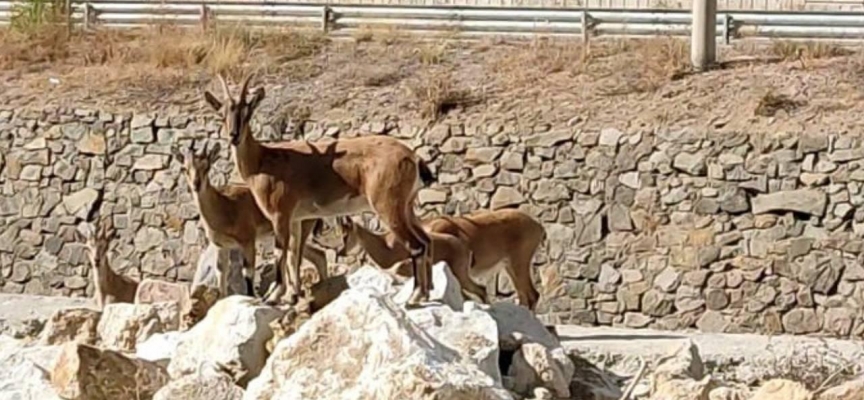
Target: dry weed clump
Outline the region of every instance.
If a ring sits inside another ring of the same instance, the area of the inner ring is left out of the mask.
[[[611,77],[612,86],[601,89],[601,94],[607,96],[626,95],[636,93],[654,92],[670,81],[679,79],[690,71],[688,43],[684,40],[670,37],[641,40],[634,40],[632,44],[626,45],[633,50],[617,50],[607,54],[611,57],[626,57],[632,61],[630,69],[622,70],[608,71],[607,75]]]
[[[797,101],[792,99],[786,95],[777,93],[772,89],[768,89],[759,100],[754,111],[754,116],[771,117],[775,116],[778,111],[784,111],[788,114],[792,112],[796,109],[804,105],[804,101]]]
[[[473,96],[471,95],[470,91],[457,88],[454,83],[453,79],[449,73],[435,73],[430,75],[422,77],[412,85],[409,88],[417,108],[420,112],[423,118],[432,119],[436,119],[454,109],[467,106],[474,102]]]
[[[508,86],[521,86],[534,84],[553,74],[566,73],[571,77],[582,73],[590,62],[590,58],[581,44],[570,41],[561,41],[544,38],[536,38],[527,47],[497,60],[492,66],[492,71],[501,76],[507,81]]]
[[[773,40],[769,51],[775,56],[785,61],[790,61],[820,59],[846,56],[852,53],[849,49],[843,47],[832,43],[818,41],[802,41],[780,40]]]

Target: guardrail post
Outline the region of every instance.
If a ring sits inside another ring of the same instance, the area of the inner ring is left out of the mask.
[[[590,36],[589,32],[591,24],[591,18],[589,14],[585,9],[581,13],[581,29],[582,43],[583,47],[587,48],[589,41]]]
[[[71,0],[65,0],[64,4],[65,10],[67,36],[72,34],[72,15],[73,13],[72,8],[72,4]]]
[[[731,43],[732,33],[733,19],[730,14],[724,14],[723,25],[723,30],[724,44],[728,45]]]
[[[200,8],[200,23],[202,31],[206,31],[208,29],[210,17],[210,12],[209,8],[206,4],[202,4]]]
[[[332,10],[331,11],[330,7],[325,5],[322,9],[321,20],[321,29],[324,34],[329,33],[329,28]]]
[[[88,3],[84,3],[83,18],[83,24],[84,30],[89,30],[91,26],[92,22],[93,12],[92,6]]]
[[[696,71],[703,71],[709,68],[716,61],[716,0],[694,0],[692,4],[691,39],[691,61]]]

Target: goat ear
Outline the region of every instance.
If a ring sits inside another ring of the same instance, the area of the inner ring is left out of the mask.
[[[205,101],[217,112],[221,110],[223,106],[223,103],[216,98],[210,91],[205,91],[204,94]]]
[[[258,87],[254,92],[252,96],[251,100],[249,100],[248,105],[249,112],[253,111],[258,107],[265,96],[265,89],[262,87]]]

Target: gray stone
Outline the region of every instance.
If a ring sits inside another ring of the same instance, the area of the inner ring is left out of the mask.
[[[152,127],[144,127],[138,128],[132,130],[130,137],[133,143],[144,144],[149,144],[155,142],[156,136]]]
[[[99,194],[96,189],[89,188],[85,188],[64,197],[62,201],[67,214],[82,217],[87,215],[98,198]]]
[[[514,151],[505,151],[502,155],[500,161],[501,168],[506,170],[513,171],[522,171],[524,168],[525,160],[525,156],[524,151],[520,152]]]
[[[497,188],[490,201],[490,206],[492,210],[517,206],[526,202],[526,200],[522,194],[516,189],[508,186],[502,186]]]
[[[650,316],[661,317],[672,313],[673,306],[673,302],[671,298],[662,292],[652,289],[644,294],[642,300],[643,313]]]
[[[821,328],[829,333],[842,337],[845,337],[849,335],[851,331],[853,322],[855,318],[853,311],[845,308],[833,307],[827,309],[824,314],[824,326]]]
[[[574,134],[567,130],[559,130],[557,131],[551,131],[538,134],[525,138],[524,141],[525,145],[531,147],[552,147],[563,143],[572,141]]]
[[[621,279],[621,275],[612,265],[607,263],[601,266],[600,274],[598,278],[598,287],[600,291],[606,292],[610,292],[615,290],[615,286],[619,283]]]
[[[820,318],[813,309],[796,308],[783,315],[782,320],[782,325],[786,332],[794,334],[805,334],[817,332],[822,326],[822,322]]]
[[[633,312],[629,312],[624,314],[624,325],[631,328],[644,328],[648,326],[652,321],[653,323],[653,318],[644,314],[640,313]]]
[[[37,182],[42,178],[42,167],[38,165],[25,165],[21,171],[19,178],[24,181]]]
[[[711,333],[721,333],[726,332],[729,324],[721,313],[709,310],[702,314],[696,323],[697,328],[702,332]]]
[[[160,247],[166,239],[166,236],[164,232],[156,228],[147,226],[149,227],[143,227],[139,229],[134,238],[134,243],[136,251],[143,253],[147,252],[152,249]]]
[[[749,202],[746,194],[740,190],[736,190],[734,191],[728,192],[721,196],[720,201],[720,209],[731,214],[738,214],[746,212],[750,210],[750,202]]]
[[[760,214],[775,211],[792,211],[821,217],[825,215],[825,211],[827,203],[827,196],[825,192],[813,189],[798,189],[800,190],[784,191],[757,196],[752,199],[752,208],[754,214]]]
[[[143,170],[147,171],[154,170],[158,170],[162,169],[166,167],[167,157],[162,155],[154,154],[146,154],[135,161],[132,167],[133,170]]]
[[[503,150],[498,147],[472,147],[467,149],[464,160],[467,163],[472,165],[493,163],[500,156]]]
[[[608,219],[609,229],[612,231],[633,231],[633,226],[628,208],[621,204],[615,203],[610,208],[608,212]]]
[[[606,128],[601,130],[599,138],[599,145],[603,146],[616,148],[623,134],[622,132],[614,128]]]
[[[446,191],[434,189],[422,189],[417,193],[417,198],[421,205],[432,204],[441,204],[446,202],[448,195]]]
[[[706,307],[710,310],[721,310],[725,308],[729,305],[729,299],[724,290],[719,288],[710,288],[705,290],[705,301]]]
[[[537,201],[548,202],[553,202],[570,199],[570,193],[566,186],[559,182],[551,180],[543,179],[538,182],[537,186],[532,195],[532,198]]]
[[[680,283],[681,275],[675,269],[671,267],[667,267],[659,274],[655,277],[654,282],[654,287],[655,287],[669,293],[675,291]]]
[[[674,168],[694,176],[699,176],[704,175],[706,170],[705,155],[701,153],[692,154],[690,153],[683,152],[677,154],[674,159],[672,165]]]
[[[603,238],[602,223],[603,218],[602,214],[595,214],[594,216],[586,220],[584,227],[577,241],[577,245],[582,246],[589,245],[598,242]]]

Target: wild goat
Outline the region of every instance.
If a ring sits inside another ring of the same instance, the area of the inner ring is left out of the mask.
[[[458,217],[437,217],[423,222],[423,226],[433,239],[437,237],[458,238],[471,255],[468,278],[459,276],[461,266],[450,264],[461,284],[476,285],[471,278],[487,281],[504,266],[517,292],[518,302],[533,311],[539,298],[531,277],[531,265],[534,254],[545,239],[545,231],[541,224],[528,215],[520,211],[511,209],[503,209],[494,211],[481,211]],[[407,257],[404,251],[389,245],[392,240],[391,235],[377,235],[349,221],[340,220],[343,234],[343,246],[338,254],[343,257],[348,251],[360,244],[375,262],[393,274],[403,276],[407,273],[399,262]],[[446,259],[447,255],[439,252],[438,242],[433,240],[434,246],[433,259],[437,260]],[[501,295],[496,285],[495,293]]]
[[[412,307],[428,299],[431,282],[429,266],[430,240],[420,225],[413,208],[418,190],[435,179],[428,167],[411,149],[394,138],[385,136],[369,136],[311,142],[298,140],[264,144],[256,140],[250,127],[252,116],[265,97],[264,88],[258,88],[247,102],[247,92],[251,75],[242,82],[239,96],[236,100],[231,96],[223,76],[219,75],[225,97],[224,103],[207,90],[204,94],[205,101],[223,117],[223,130],[229,136],[238,173],[250,188],[258,206],[273,225],[277,242],[293,254],[289,264],[286,250],[282,252],[279,263],[283,270],[267,297],[268,303],[277,302],[284,294],[289,303],[296,303],[300,292],[299,266],[307,236],[301,230],[301,221],[357,214],[367,211],[374,211],[400,242],[408,249],[418,284],[408,303]],[[286,292],[289,281],[292,291]]]
[[[108,262],[108,255],[110,244],[115,236],[115,230],[105,222],[111,219],[106,217],[96,227],[92,223],[86,222],[75,231],[76,239],[86,245],[88,256],[91,266],[91,273],[94,283],[95,290],[94,296],[100,310],[107,304],[118,303],[134,303],[135,297],[139,283],[132,278],[118,274],[112,270]]]
[[[518,303],[533,311],[540,296],[532,281],[531,267],[533,258],[546,236],[545,230],[541,224],[526,213],[513,209],[500,209],[493,211],[483,210],[458,217],[440,217],[429,221],[423,225],[429,232],[446,233],[462,239],[473,253],[471,272],[478,276],[489,277],[504,267],[513,284],[518,296]]]
[[[190,143],[189,148],[182,151],[174,150],[174,155],[180,162],[189,187],[198,207],[208,239],[218,247],[242,250],[244,257],[243,273],[246,284],[247,293],[254,296],[253,280],[255,275],[256,257],[256,238],[273,235],[273,226],[260,210],[249,188],[244,185],[228,184],[216,189],[209,181],[209,172],[212,165],[218,158],[220,146],[217,142],[208,152],[195,153],[193,149],[194,143]],[[323,251],[307,245],[303,256],[314,264],[322,281],[327,277],[327,260]],[[227,271],[220,271],[219,286],[222,297],[227,295]],[[305,232],[320,227],[321,220],[309,220],[303,222],[302,228]]]
[[[407,250],[400,246],[394,244],[394,235],[390,233],[383,235],[374,233],[346,217],[342,217],[337,219],[341,229],[343,241],[343,245],[338,254],[343,256],[358,246],[362,247],[377,265],[389,273],[402,277],[411,276],[404,262],[410,256]],[[489,303],[486,288],[472,280],[469,273],[472,255],[468,247],[458,238],[448,234],[428,232],[432,245],[431,262],[445,261],[459,282],[465,292],[477,297],[482,303]]]

